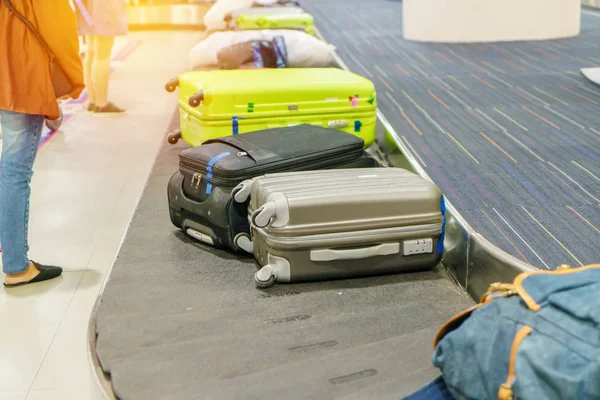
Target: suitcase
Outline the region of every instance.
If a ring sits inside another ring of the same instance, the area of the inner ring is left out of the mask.
[[[169,136],[169,143],[176,143],[180,137],[192,146],[197,146],[210,139],[260,130],[306,123],[327,128],[340,129],[360,137],[365,141],[365,146],[369,147],[375,138],[376,114],[376,95],[373,83],[369,80],[353,73],[336,68],[281,68],[277,69],[258,69],[195,71],[183,74],[167,83],[167,91],[173,91],[179,85],[180,133]]]
[[[300,7],[269,7],[267,8],[251,8],[234,10],[226,14],[224,20],[228,23],[229,29],[234,30],[278,29],[293,29],[303,31],[310,35],[314,35],[314,20],[312,15],[305,12]]]
[[[171,222],[192,237],[211,245],[222,248],[230,247],[234,250],[252,252],[249,232],[248,199],[232,201],[232,189],[242,181],[270,172],[336,168],[370,168],[378,166],[377,162],[364,154],[364,144],[362,139],[344,132],[307,125],[290,127],[249,133],[244,135],[214,139],[199,147],[186,150],[180,154],[180,170],[171,179],[168,186],[168,197]]]
[[[445,208],[442,193],[435,185],[413,173],[397,168],[376,168],[372,169],[338,170],[271,174],[255,178],[252,182],[248,213],[251,225],[252,245],[255,257],[262,268],[255,275],[256,287],[269,287],[277,281],[288,282],[335,279],[429,269],[437,265],[441,258],[445,220]]]

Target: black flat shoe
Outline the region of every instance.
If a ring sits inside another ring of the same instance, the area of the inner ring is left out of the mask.
[[[61,267],[49,266],[45,266],[32,261],[33,265],[41,272],[32,279],[28,281],[14,284],[10,284],[4,283],[4,288],[10,288],[17,287],[33,283],[40,282],[52,279],[58,277],[62,274],[63,270]]]

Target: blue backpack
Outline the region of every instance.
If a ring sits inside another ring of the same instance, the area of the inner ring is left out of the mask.
[[[493,284],[478,305],[457,315],[442,327],[436,339],[432,363],[441,370],[446,387],[456,400],[514,399],[533,400],[579,400],[600,399],[600,263],[580,268],[561,267],[554,271],[540,271],[524,273],[517,276],[512,284]]]

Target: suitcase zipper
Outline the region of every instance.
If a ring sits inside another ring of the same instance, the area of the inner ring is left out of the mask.
[[[310,155],[298,157],[291,162],[287,161],[287,165],[282,169],[280,164],[286,164],[285,160],[281,162],[274,162],[265,169],[265,165],[255,167],[263,167],[261,168],[249,168],[244,175],[239,175],[232,179],[220,178],[213,176],[210,181],[213,185],[234,187],[244,180],[257,176],[277,172],[284,172],[295,171],[294,168],[308,166],[306,160],[311,158]],[[321,164],[325,164],[333,168],[355,159],[358,160],[360,156],[356,156],[358,152],[352,152],[337,159],[335,164],[330,164],[326,157],[327,153],[318,159],[313,160],[309,165],[311,169],[320,169]],[[180,161],[180,171],[184,174],[192,175],[192,184],[197,180],[207,179],[199,172],[194,172],[194,170],[207,168],[206,166],[184,160]],[[363,149],[359,152],[362,156]]]
[[[200,184],[202,180],[202,177],[200,173],[193,173],[191,183],[190,181],[190,186],[195,187],[193,188],[198,189]]]
[[[295,249],[339,246],[341,245],[345,247],[360,245],[377,242],[404,241],[417,237],[438,238],[441,232],[441,223],[429,223],[427,224],[376,229],[363,231],[357,230],[348,230],[340,232],[331,233],[307,234],[299,229],[294,232],[289,231],[283,234],[278,233],[276,228],[260,228],[252,226],[258,236],[259,235],[267,242],[268,246],[280,249],[287,249],[291,248]],[[353,234],[350,244],[347,239],[349,232]]]

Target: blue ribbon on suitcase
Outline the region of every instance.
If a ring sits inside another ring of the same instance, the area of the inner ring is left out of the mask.
[[[239,133],[239,121],[240,119],[244,119],[244,117],[233,116],[232,119],[232,135],[238,135]],[[248,111],[250,112],[253,112],[253,103],[248,103],[251,104],[252,104],[252,111]]]
[[[443,195],[441,197],[441,203],[440,207],[443,217],[442,227],[442,231],[437,245],[437,249],[436,250],[437,254],[442,254],[443,250],[443,242],[445,237],[446,217],[446,212],[445,199]]]
[[[212,191],[212,185],[210,181],[213,177],[213,173],[212,169],[215,164],[221,159],[231,154],[229,153],[231,152],[223,152],[211,159],[208,164],[207,169],[207,177],[206,194],[210,194]]]

